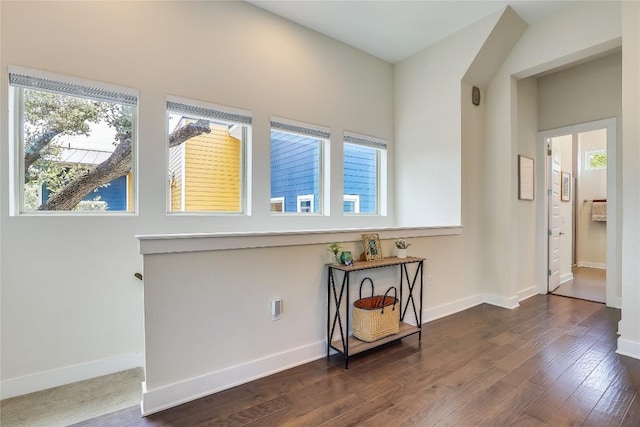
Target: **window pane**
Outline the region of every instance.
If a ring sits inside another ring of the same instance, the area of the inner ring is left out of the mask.
[[[243,153],[248,137],[249,126],[242,123],[236,123],[210,117],[196,116],[188,113],[188,108],[183,104],[175,104],[184,108],[177,109],[169,102],[169,161],[168,165],[170,212],[197,212],[238,213],[244,211],[244,164]],[[202,109],[202,111],[215,111]]]
[[[378,177],[379,172],[378,149],[354,144],[344,143],[344,213],[377,213]],[[358,210],[355,209],[356,205],[356,200],[358,200]],[[349,205],[347,201],[353,201]]]
[[[587,165],[586,169],[588,170],[605,169],[607,166],[607,154],[605,150],[595,151],[587,152],[586,154],[587,162],[586,160]]]
[[[23,197],[19,204],[22,212],[38,211],[81,211],[94,212],[133,211],[132,178],[132,152],[134,145],[133,123],[135,105],[104,101],[110,93],[94,99],[89,95],[99,92],[87,90],[82,97],[67,94],[15,86],[16,111],[20,111],[20,154],[25,172],[24,177]],[[82,87],[75,84],[72,88]],[[57,82],[47,81],[52,85]]]
[[[271,198],[281,198],[284,206],[283,212],[295,212],[308,213],[319,212],[320,172],[321,139],[275,130],[271,130]]]

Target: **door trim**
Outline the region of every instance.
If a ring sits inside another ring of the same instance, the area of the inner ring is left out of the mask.
[[[548,183],[546,153],[546,139],[554,137],[606,128],[607,134],[607,251],[606,305],[610,307],[621,308],[621,285],[620,281],[621,261],[621,246],[620,213],[618,199],[620,184],[617,171],[617,121],[615,117],[538,132],[537,157],[546,161],[538,161],[536,185],[538,189],[538,194],[546,194]],[[548,209],[547,197],[537,197],[536,208],[537,215],[536,234],[536,248],[537,258],[536,267],[537,287],[538,293],[547,294],[548,248],[548,219],[547,215]]]

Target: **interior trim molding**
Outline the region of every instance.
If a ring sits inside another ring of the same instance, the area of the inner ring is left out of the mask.
[[[144,358],[142,353],[129,353],[85,363],[74,365],[10,379],[1,381],[1,398],[4,399],[35,392],[97,377],[144,366]]]
[[[616,353],[622,355],[634,358],[640,360],[640,342],[628,340],[622,337],[618,337],[617,348]]]
[[[326,341],[323,340],[275,354],[223,369],[200,376],[175,383],[149,389],[147,383],[143,382],[141,407],[142,415],[146,416],[191,401],[261,378],[322,358],[326,356]]]
[[[518,295],[509,297],[499,295],[491,294],[484,294],[484,302],[489,304],[508,309],[513,309],[519,307],[519,299]]]
[[[560,277],[560,284],[563,284],[571,280],[573,280],[574,277],[572,272],[570,272]]]
[[[533,296],[538,294],[537,289],[535,285],[528,288],[518,291],[517,296],[519,302],[527,299]]]
[[[484,302],[484,298],[482,294],[478,294],[433,307],[423,309],[423,316],[422,314],[423,324],[427,323],[459,312],[481,304]]]
[[[214,233],[149,235],[137,235],[140,253],[144,255],[153,254],[206,251],[237,249],[262,248],[319,244],[351,242],[361,242],[361,234],[374,232],[379,234],[380,239],[390,239],[458,235],[462,233],[463,226],[448,226],[446,227],[409,227],[365,229],[317,230],[278,232]]]
[[[607,267],[606,263],[583,262],[582,262],[578,262],[577,266],[579,267],[583,267],[599,269],[607,269]]]

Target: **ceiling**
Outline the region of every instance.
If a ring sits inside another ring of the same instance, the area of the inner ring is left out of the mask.
[[[326,0],[291,1],[283,0],[246,0],[256,6],[345,43],[391,63],[397,63],[428,46],[498,10],[510,5],[528,24],[532,24],[575,3],[580,0],[563,1],[543,0],[495,0],[459,1],[455,0],[443,1],[415,0],[411,1],[399,0],[344,0],[340,1]]]

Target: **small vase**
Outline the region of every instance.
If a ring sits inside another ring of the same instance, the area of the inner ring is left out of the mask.
[[[334,254],[332,258],[332,264],[335,265],[340,265],[340,256],[338,254]]]
[[[407,258],[407,249],[402,249],[398,248],[397,251],[397,258]]]

